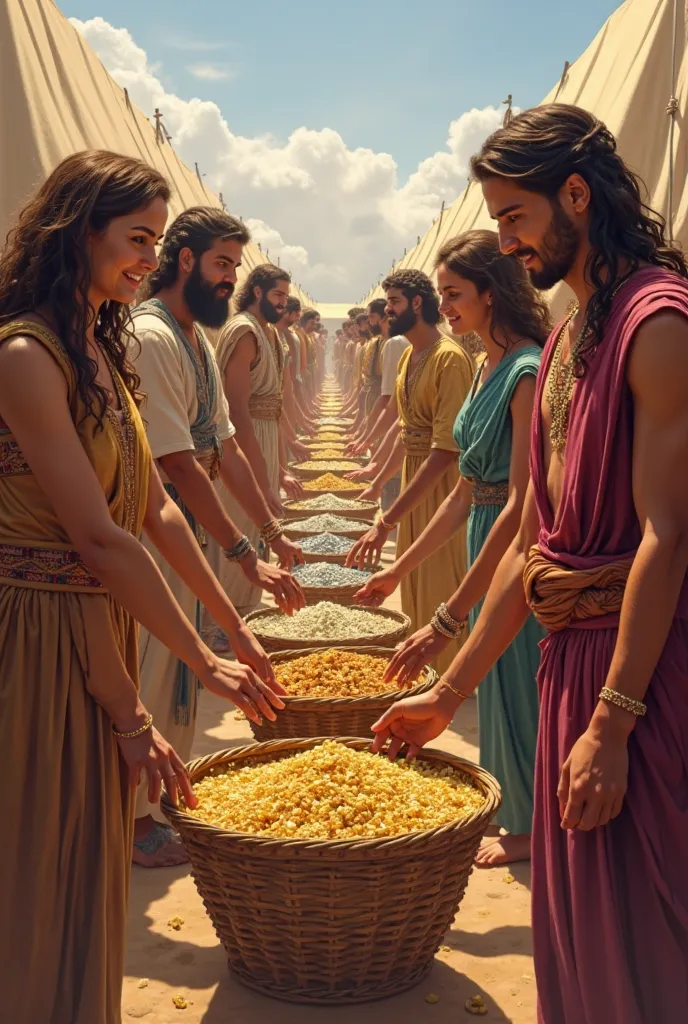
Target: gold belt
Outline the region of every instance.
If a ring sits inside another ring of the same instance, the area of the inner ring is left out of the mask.
[[[531,550],[524,574],[524,585],[527,603],[538,620],[549,632],[561,631],[576,622],[584,621],[620,611],[632,560],[614,562],[591,570],[574,570],[556,563],[543,555],[536,545]]]
[[[84,564],[78,552],[68,549],[1,543],[0,548],[0,581],[11,584],[39,589],[58,589],[77,592],[104,591],[101,583]]]
[[[431,451],[432,433],[432,428],[421,428],[415,429],[403,427],[401,436],[405,451],[409,454],[427,454]]]
[[[507,502],[509,494],[509,486],[507,482],[499,483],[489,483],[482,481],[474,481],[473,486],[472,504],[478,506],[505,506]]]
[[[275,398],[271,399],[263,399],[249,400],[249,413],[252,418],[260,420],[272,420],[279,421],[281,417],[282,407],[282,402],[281,398]]]

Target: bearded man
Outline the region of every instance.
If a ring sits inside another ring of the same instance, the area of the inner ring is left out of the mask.
[[[200,207],[187,210],[170,225],[161,248],[158,269],[149,276],[145,289],[150,297],[133,311],[135,337],[128,351],[146,397],[142,409],[150,446],[168,493],[182,510],[201,544],[210,536],[251,586],[268,590],[287,611],[304,603],[299,586],[291,575],[260,560],[254,547],[222,507],[212,483],[217,476],[242,501],[242,514],[260,527],[274,519],[244,455],[237,444],[214,355],[202,327],[217,328],[226,320],[244,245],[250,238],[242,222],[217,209]],[[185,761],[191,754],[197,707],[197,682],[183,663],[146,630],[140,630],[141,695],[156,722]],[[171,829],[154,820],[145,788],[138,793],[133,861],[145,867],[169,866],[186,861],[186,855]],[[144,542],[185,614],[196,627],[200,626],[200,606],[195,593],[144,537]],[[300,551],[281,534],[272,544],[288,567]],[[236,653],[240,653],[243,637],[224,618],[222,623]]]
[[[266,551],[281,534],[277,520],[285,514],[279,493],[281,485],[289,495],[299,493],[298,484],[280,464],[280,431],[282,416],[285,354],[276,326],[285,314],[290,288],[290,274],[271,263],[257,267],[250,273],[237,297],[237,314],[229,320],[219,334],[216,358],[236,432],[237,441],[247,458],[270,512],[263,524],[252,523],[234,493],[220,481],[216,487],[225,511],[256,546],[262,541]],[[246,577],[239,568],[223,558],[220,545],[209,541],[207,556],[231,601],[242,615],[255,608],[261,600],[261,587]],[[222,638],[218,635],[214,647],[220,649]],[[296,557],[302,561],[299,548]]]
[[[683,253],[666,237],[664,219],[645,205],[641,184],[619,155],[615,137],[591,112],[557,103],[524,112],[490,137],[471,163],[490,214],[497,223],[502,252],[522,259],[536,288],[548,289],[565,280],[578,303],[553,331],[542,355],[531,435],[531,476],[518,533],[498,566],[478,620],[457,659],[431,692],[399,703],[376,724],[377,748],[390,736],[392,757],[406,741],[411,756],[442,732],[460,704],[478,686],[533,612],[547,630],[538,677],[540,705],[532,844],[532,926],[540,1024],[648,1024],[688,1021],[688,436],[688,269]]]

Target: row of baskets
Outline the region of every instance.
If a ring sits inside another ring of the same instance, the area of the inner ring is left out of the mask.
[[[289,1002],[331,1005],[360,1003],[395,995],[417,984],[428,972],[461,901],[480,841],[500,802],[499,786],[485,771],[445,752],[425,749],[421,758],[431,764],[462,769],[485,797],[481,811],[442,827],[375,839],[302,840],[233,832],[208,824],[163,799],[164,812],[181,837],[190,859],[193,877],[235,975],[249,988]],[[437,674],[428,666],[412,690],[388,690],[371,696],[326,698],[287,696],[275,723],[250,724],[257,743],[220,752],[195,760],[188,766],[192,784],[210,774],[285,757],[310,749],[330,737],[355,750],[369,750],[372,723],[395,701],[410,694],[423,694],[437,682]],[[401,613],[381,608],[378,636],[352,638],[344,644],[314,637],[292,650],[295,642],[268,635],[261,627],[274,610],[256,611],[246,619],[277,667],[319,649],[334,648],[391,659],[397,643],[408,635],[411,620]],[[365,508],[358,512],[337,510],[337,514],[360,520],[363,533],[373,519]],[[312,513],[288,509],[287,518],[306,518]],[[329,380],[323,389],[334,395],[336,386]],[[297,530],[286,533],[299,540]]]

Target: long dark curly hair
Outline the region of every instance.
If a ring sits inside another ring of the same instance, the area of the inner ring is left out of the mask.
[[[75,370],[78,392],[85,406],[85,416],[94,416],[101,430],[108,402],[107,391],[96,382],[97,364],[87,353],[86,330],[94,322],[95,338],[115,366],[130,393],[139,401],[140,380],[127,358],[127,342],[133,335],[128,305],[108,300],[96,312],[88,300],[92,274],[87,254],[89,233],[102,232],[111,220],[144,208],[157,198],[169,201],[171,187],[162,175],[144,162],[107,151],[86,151],[72,155],[58,165],[31,200],[21,210],[0,257],[0,325],[37,310],[45,310]]]
[[[590,356],[603,338],[615,290],[626,268],[631,274],[643,264],[651,264],[688,277],[688,270],[683,253],[665,238],[666,222],[645,200],[646,189],[640,180],[626,165],[618,153],[616,140],[608,128],[591,113],[572,105],[552,104],[526,110],[488,138],[471,162],[473,175],[481,182],[491,177],[509,178],[525,190],[545,195],[554,206],[559,202],[558,193],[571,175],[578,174],[586,181],[591,191],[589,234],[591,248],[586,269],[587,277],[596,290],[588,304],[587,317],[588,332],[579,349],[576,372],[580,376],[584,375]]]
[[[489,289],[492,298],[490,334],[497,345],[504,347],[496,338],[495,329],[499,328],[511,334],[531,339],[543,348],[551,329],[550,309],[532,285],[522,262],[517,257],[501,254],[498,235],[493,231],[475,230],[447,240],[438,251],[435,261],[435,268],[444,265],[452,272],[472,282],[480,295]]]
[[[236,298],[236,308],[239,313],[245,312],[256,300],[254,292],[254,287],[260,287],[264,297],[280,281],[291,283],[291,275],[285,270],[273,264],[268,263],[259,265],[250,272]]]

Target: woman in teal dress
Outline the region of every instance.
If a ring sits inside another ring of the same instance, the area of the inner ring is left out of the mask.
[[[473,628],[497,564],[517,533],[529,477],[530,426],[541,351],[550,329],[548,309],[533,290],[521,261],[501,254],[496,233],[478,230],[448,241],[438,254],[437,265],[442,310],[455,334],[478,333],[486,353],[455,425],[455,437],[460,450],[460,482],[415,544],[391,567],[373,577],[358,594],[360,603],[378,605],[411,570],[442,545],[467,520],[469,569],[459,589],[438,610],[432,621],[407,640],[390,664],[388,678],[398,674],[400,682],[411,679],[469,624]],[[529,858],[533,800],[533,783],[538,714],[536,676],[540,658],[541,628],[532,617],[477,690],[481,764],[500,781],[504,799],[496,823],[504,833],[486,840],[476,858],[477,865],[490,866]]]

